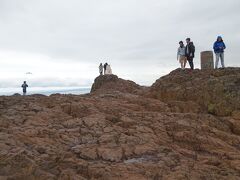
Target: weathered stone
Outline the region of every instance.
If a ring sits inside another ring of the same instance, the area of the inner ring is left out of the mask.
[[[234,111],[232,114],[233,118],[240,120],[240,111]]]
[[[122,148],[110,148],[112,149],[108,148],[103,147],[99,148],[98,148],[97,152],[98,151],[99,158],[100,157],[104,160],[114,162],[120,162],[122,159],[123,155]]]
[[[203,70],[208,69],[212,69],[214,68],[214,64],[213,53],[212,51],[205,51],[201,52],[201,69]]]

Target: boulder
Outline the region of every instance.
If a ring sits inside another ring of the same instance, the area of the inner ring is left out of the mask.
[[[95,79],[91,89],[91,93],[98,93],[102,94],[116,91],[120,92],[129,93],[136,93],[140,88],[140,86],[134,82],[133,81],[125,80],[122,79],[115,75],[103,75],[99,76]]]

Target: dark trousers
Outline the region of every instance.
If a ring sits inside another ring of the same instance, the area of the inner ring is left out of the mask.
[[[191,69],[193,70],[194,69],[193,58],[191,57],[187,57],[187,59],[189,63]]]

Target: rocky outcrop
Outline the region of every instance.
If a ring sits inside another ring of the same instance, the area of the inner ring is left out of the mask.
[[[115,75],[101,75],[103,76],[99,76],[95,79],[91,89],[91,93],[104,93],[117,91],[127,93],[136,93],[139,89],[140,91],[140,86],[135,83],[135,82],[127,80],[124,80]]]
[[[106,84],[113,84],[117,86],[116,82],[129,85],[127,81],[116,79],[112,82],[102,77],[106,83],[95,86],[92,94],[79,96],[58,94],[50,96],[20,96],[0,97],[0,179],[53,179],[67,179],[101,179],[105,180],[124,179],[151,179],[155,180],[190,179],[240,179],[240,121],[239,112],[235,111],[229,116],[222,117],[206,111],[201,103],[192,99],[181,99],[177,96],[163,96],[166,85],[170,92],[176,89],[175,83],[171,86],[164,82],[173,83],[177,77],[185,79],[182,83],[187,83],[187,72],[176,71],[159,80],[145,96],[125,89],[116,89]],[[191,78],[205,78],[205,74],[199,75],[200,71],[194,71]],[[239,73],[233,69],[229,71],[234,76]],[[239,84],[234,84],[230,90],[234,90]],[[113,88],[113,91],[104,92],[105,87],[108,90]],[[218,69],[215,73],[223,73]],[[106,78],[115,78],[115,76],[110,76]],[[192,88],[199,85],[192,84]],[[136,89],[142,89],[136,85]]]
[[[180,69],[175,70],[168,75],[161,78],[155,82],[151,88],[150,96],[161,100],[165,102],[179,101],[184,102],[191,102],[195,104],[200,106],[202,110],[216,115],[223,116],[227,116],[235,113],[240,110],[240,68],[224,68],[226,69],[210,70],[206,70],[202,71],[198,70],[191,71],[187,70],[183,71]]]

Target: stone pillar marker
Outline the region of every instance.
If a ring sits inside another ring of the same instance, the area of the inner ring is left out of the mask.
[[[213,52],[211,51],[204,51],[202,52],[201,53],[201,68],[202,70],[207,69],[214,69],[214,63]]]

